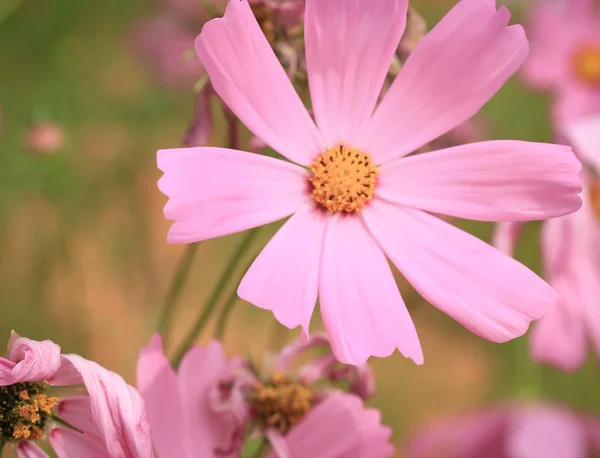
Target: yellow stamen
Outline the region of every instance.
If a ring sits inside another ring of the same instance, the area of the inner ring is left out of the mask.
[[[35,395],[33,399],[34,403],[39,410],[49,415],[51,414],[51,410],[58,404],[59,398],[55,397],[49,397],[44,394]]]
[[[369,154],[340,144],[317,157],[309,168],[312,173],[310,180],[312,187],[311,197],[329,212],[344,212],[349,213],[361,211],[366,203],[373,199],[378,169],[372,162]]]
[[[44,433],[43,429],[40,428],[36,426],[34,426],[31,428],[29,440],[38,440],[42,437]]]
[[[600,87],[600,43],[594,43],[583,46],[574,53],[574,66],[575,72],[578,78],[585,83],[598,87]]]
[[[25,400],[29,400],[30,398],[28,392],[25,390],[23,390],[19,392],[19,395],[20,399]]]
[[[38,406],[30,404],[26,404],[18,407],[17,409],[20,417],[33,423],[39,422],[41,418],[38,412]]]
[[[14,427],[13,434],[14,439],[27,439],[30,437],[31,433],[30,427],[26,425],[22,424],[19,424]]]

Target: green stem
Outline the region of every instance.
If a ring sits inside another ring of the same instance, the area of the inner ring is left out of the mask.
[[[60,417],[56,415],[52,414],[51,417],[55,422],[60,424],[70,429],[79,433],[84,434],[84,432],[78,428],[74,426],[65,420]]]
[[[196,254],[201,242],[189,244],[180,260],[172,280],[162,308],[161,316],[159,320],[158,331],[163,337],[166,344],[168,334],[171,322],[176,306],[178,300],[183,290],[183,287],[188,277]]]
[[[176,353],[173,359],[173,363],[174,367],[178,367],[183,357],[190,347],[193,345],[197,338],[208,322],[215,309],[221,295],[234,271],[238,261],[247,251],[251,245],[252,241],[258,232],[258,227],[247,232],[234,253],[222,274],[205,306],[187,337]]]

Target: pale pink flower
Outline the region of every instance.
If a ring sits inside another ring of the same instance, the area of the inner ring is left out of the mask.
[[[273,431],[268,435],[273,449],[268,458],[298,458],[302,457],[321,458],[383,458],[391,456],[395,448],[390,444],[391,428],[381,425],[381,413],[374,409],[366,409],[361,399],[351,394],[336,392],[324,400],[310,411],[299,424],[293,427],[287,435],[283,436]]]
[[[214,391],[225,387],[225,381],[230,379],[235,369],[239,365],[238,360],[228,361],[219,342],[213,342],[205,348],[197,346],[187,352],[177,372],[171,366],[163,351],[160,335],[155,335],[147,347],[142,350],[139,358],[137,370],[137,383],[140,391],[146,402],[149,421],[152,427],[152,435],[154,446],[159,458],[205,458],[238,456],[243,425],[232,411],[218,411],[218,404],[212,395]]]
[[[77,355],[61,355],[60,347],[49,340],[39,342],[18,336],[14,331],[8,344],[8,358],[0,358],[0,387],[3,415],[9,415],[13,422],[2,420],[0,432],[3,441],[15,444],[17,456],[21,458],[42,458],[48,456],[35,443],[40,440],[48,439],[59,458],[85,457],[94,458],[152,458],[149,427],[145,415],[144,403],[139,393],[119,376]],[[63,387],[69,387],[83,385],[87,391],[62,397],[60,393]],[[55,415],[81,431],[76,431],[55,421]]]
[[[581,367],[587,358],[590,343],[600,359],[600,273],[600,248],[597,243],[600,238],[600,179],[597,173],[582,173],[584,186],[583,205],[577,213],[547,221],[542,228],[541,245],[545,276],[559,295],[549,306],[548,312],[534,327],[530,342],[532,356],[535,360],[553,365],[564,371],[573,371]],[[577,121],[568,125],[562,132],[572,143],[582,160],[596,169],[600,163],[600,117]],[[522,223],[508,223],[498,224],[494,239],[495,245],[511,255],[521,231]]]
[[[591,115],[600,110],[600,10],[593,0],[539,0],[531,13],[528,30],[531,41],[531,53],[523,68],[523,77],[530,86],[537,89],[553,90],[553,116],[559,122]]]
[[[502,405],[461,417],[452,417],[435,423],[418,431],[409,444],[406,451],[407,458],[417,458],[438,456],[448,458],[591,458],[593,450],[600,450],[600,420],[584,414],[579,414],[564,407],[548,403]]]
[[[249,229],[293,215],[267,245],[246,274],[237,292],[243,299],[272,312],[289,329],[300,325],[306,335],[317,298],[335,356],[344,363],[360,364],[371,355],[385,357],[397,349],[418,363],[424,362],[420,343],[387,261],[386,254],[421,295],[475,333],[498,343],[523,335],[532,320],[539,318],[556,295],[551,288],[530,270],[476,238],[429,214],[435,213],[484,221],[545,219],[570,213],[580,208],[579,163],[569,147],[517,141],[482,142],[409,157],[404,157],[472,117],[518,68],[527,54],[527,42],[521,26],[508,26],[509,14],[505,8],[495,9],[493,0],[462,0],[416,47],[376,111],[375,105],[406,22],[407,0],[308,0],[305,8],[305,35],[308,76],[317,129],[261,31],[246,0],[230,0],[224,18],[208,22],[196,42],[196,49],[217,93],[254,134],[291,162],[224,148],[193,148],[158,151],[158,167],[165,172],[158,185],[170,199],[165,208],[166,217],[175,221],[168,235],[169,243],[190,243]]]
[[[62,127],[57,123],[50,121],[44,121],[38,123],[30,128],[27,138],[27,146],[30,152],[38,154],[47,155],[58,152],[64,145],[64,132]]]

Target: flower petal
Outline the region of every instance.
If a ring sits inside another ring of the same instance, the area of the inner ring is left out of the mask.
[[[399,159],[382,166],[377,191],[378,195],[392,202],[441,214],[482,221],[516,221],[541,220],[571,213],[581,208],[581,181],[579,177],[581,165],[569,147],[564,146],[516,141],[492,141],[465,145]]]
[[[408,0],[370,0],[367,8],[362,0],[306,0],[305,34],[307,67],[313,111],[327,148],[342,142],[353,145],[359,132],[370,118],[406,24]]]
[[[184,148],[158,151],[158,166],[165,173],[158,183],[160,190],[170,198],[164,209],[165,217],[175,221],[168,235],[168,243],[189,243],[230,234],[266,224],[286,217],[298,210],[309,198],[307,172],[302,168],[284,161],[250,153],[221,148]]]
[[[600,173],[600,115],[569,122],[563,126],[562,132],[568,137],[576,152],[583,161],[591,166],[595,168],[596,173]],[[597,109],[600,110],[600,103]]]
[[[383,357],[388,356],[397,348],[405,356],[412,359],[416,364],[422,364],[423,356],[419,340],[414,325],[403,301],[390,268],[383,253],[369,234],[360,218],[337,216],[331,219],[326,235],[320,275],[319,293],[323,322],[330,338],[333,352],[338,360],[347,364],[362,364],[371,356]]]
[[[8,351],[9,355],[9,359],[0,358],[0,386],[4,386],[26,381],[31,382],[45,380],[51,377],[58,369],[61,363],[60,352],[60,347],[49,340],[37,341],[22,337],[13,331],[11,337]]]
[[[151,339],[149,344],[141,350],[137,365],[137,384],[140,392],[145,401],[148,419],[151,426],[153,445],[160,457],[167,457],[195,458],[193,447],[189,442],[195,432],[187,429],[183,417],[182,401],[180,396],[177,376],[164,352],[162,339],[159,334],[155,334]]]
[[[20,441],[16,449],[16,454],[18,458],[48,458],[48,455],[36,445],[34,443],[27,441]],[[76,454],[71,456],[77,456]]]
[[[299,325],[303,327],[303,332],[308,333],[310,321],[317,300],[318,275],[325,231],[327,224],[327,215],[315,208],[312,203],[308,203],[289,220],[275,235],[259,255],[243,278],[238,290],[238,295],[243,299],[261,308],[272,310],[277,320],[290,329]]]
[[[71,363],[80,373],[89,395],[90,401],[91,416],[106,444],[108,457],[121,458],[125,456],[129,458],[147,458],[152,456],[152,446],[150,434],[150,427],[147,420],[143,399],[135,389],[127,384],[118,374],[107,370],[95,363],[76,355],[71,354],[62,356]]]
[[[514,255],[515,248],[522,231],[524,224],[523,222],[501,222],[496,224],[494,230],[492,238],[492,245],[502,252],[510,256]]]
[[[233,453],[232,449],[236,436],[239,432],[239,427],[232,412],[218,412],[213,409],[210,402],[210,390],[218,388],[218,384],[221,379],[230,376],[230,366],[220,343],[214,341],[206,347],[195,346],[188,351],[182,360],[178,373],[181,396],[185,401],[183,405],[183,413],[187,431],[190,436],[190,442],[194,456],[228,456]]]
[[[394,449],[390,442],[391,429],[382,425],[380,411],[365,408],[360,398],[346,393],[334,392],[310,411],[283,439],[287,447],[281,447],[292,457],[333,458],[382,458],[392,456]],[[288,458],[274,451],[270,454],[268,458]]]
[[[398,207],[381,200],[374,200],[364,214],[368,228],[387,255],[419,293],[432,304],[462,324],[473,333],[495,342],[504,342],[524,334],[532,320],[539,319],[556,296],[552,288],[526,267],[475,237],[443,221],[422,211]]]
[[[452,129],[471,117],[497,92],[504,83],[519,67],[526,57],[528,45],[523,29],[519,26],[506,27],[511,14],[503,7],[495,11],[495,0],[462,0],[422,39],[401,70],[356,146],[370,152],[375,162],[380,163],[408,154]]]
[[[223,19],[215,19],[205,24],[195,43],[197,53],[211,79],[214,89],[229,107],[250,130],[274,149],[291,160],[304,165],[309,164],[319,152],[324,151],[322,139],[311,118],[295,91],[293,86],[266,39],[257,22],[247,0],[230,0]]]

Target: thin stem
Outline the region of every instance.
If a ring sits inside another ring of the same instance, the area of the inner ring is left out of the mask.
[[[173,366],[178,367],[181,360],[190,347],[193,345],[197,338],[208,322],[215,309],[219,299],[235,269],[238,261],[247,251],[250,247],[252,241],[258,232],[258,227],[247,232],[230,259],[205,306],[195,323],[192,329],[175,355],[173,359]]]
[[[228,144],[231,149],[239,149],[239,143],[240,137],[239,128],[239,124],[234,114],[227,108],[225,108],[224,113],[227,122],[229,135],[229,140]]]
[[[189,276],[194,259],[201,242],[189,244],[180,260],[172,280],[162,308],[161,316],[159,320],[158,329],[166,344],[168,334],[172,318],[173,317],[177,302],[183,290],[185,283]]]

